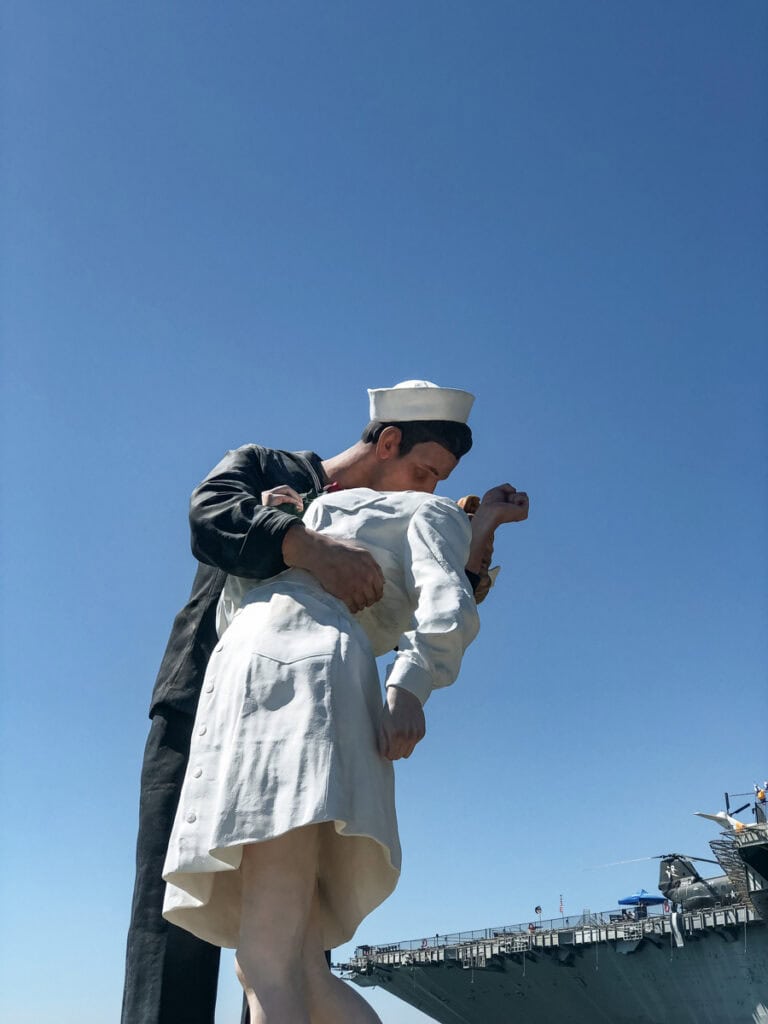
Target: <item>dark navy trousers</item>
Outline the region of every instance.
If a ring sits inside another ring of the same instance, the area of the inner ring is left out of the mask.
[[[139,825],[136,859],[136,877],[127,946],[126,971],[121,1024],[214,1024],[220,949],[165,921],[161,915],[165,887],[162,870],[189,754],[193,717],[180,712],[159,710],[153,717],[146,748],[142,771]]]

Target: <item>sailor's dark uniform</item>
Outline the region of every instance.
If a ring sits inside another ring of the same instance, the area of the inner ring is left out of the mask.
[[[248,445],[228,453],[192,494],[190,509],[192,552],[200,563],[187,604],[176,617],[155,685],[150,708],[151,725],[142,770],[136,877],[128,939],[121,1024],[213,1024],[220,950],[167,923],[161,915],[165,884],[160,876],[187,763],[191,733],[206,667],[217,640],[215,620],[217,602],[227,574],[263,580],[285,570],[281,546],[287,529],[297,525],[297,518],[278,509],[261,506],[260,493],[285,483],[298,492],[318,491],[327,483],[318,454],[311,452],[295,453]]]

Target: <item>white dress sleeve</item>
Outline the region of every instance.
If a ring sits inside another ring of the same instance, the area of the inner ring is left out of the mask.
[[[415,607],[408,629],[399,638],[396,659],[387,672],[386,685],[403,687],[416,695],[423,704],[435,688],[451,685],[457,677],[464,651],[480,630],[477,607],[465,570],[471,538],[471,529],[468,516],[448,499],[432,497],[421,505],[410,521],[405,540],[405,583]]]
[[[245,593],[258,581],[254,580],[246,581],[230,574],[226,578],[225,583],[217,603],[216,614],[216,628],[219,639],[221,638],[241,606]],[[245,586],[250,583],[250,587]]]

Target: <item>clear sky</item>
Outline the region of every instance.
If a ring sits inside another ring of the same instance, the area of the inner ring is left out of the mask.
[[[137,818],[138,778],[150,692],[170,626],[194,575],[185,515],[190,490],[227,449],[249,441],[331,455],[354,441],[367,418],[366,388],[421,376],[475,392],[475,447],[441,491],[455,497],[507,480],[531,493],[531,519],[498,535],[499,586],[482,608],[483,628],[453,689],[432,696],[425,742],[396,772],[405,868],[396,894],[359,929],[358,941],[383,942],[530,919],[536,903],[548,914],[610,908],[626,892],[657,887],[656,861],[590,871],[598,864],[676,850],[706,856],[717,829],[691,812],[721,808],[723,790],[745,791],[765,775],[767,519],[768,9],[762,0],[562,0],[265,2],[5,0],[2,18],[2,280],[3,810],[0,1016],[15,1023],[104,1024],[118,1019]],[[227,962],[218,1024],[236,1021],[239,996]],[[410,1024],[427,1018],[374,994],[385,1024]]]

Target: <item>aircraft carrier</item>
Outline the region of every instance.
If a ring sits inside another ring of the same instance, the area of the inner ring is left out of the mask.
[[[379,986],[442,1024],[737,1024],[768,1024],[768,924],[761,918],[768,893],[768,826],[765,820],[765,790],[760,790],[762,805],[755,800],[755,824],[745,825],[726,812],[708,816],[726,826],[721,838],[710,843],[724,873],[716,878],[702,878],[687,856],[671,853],[660,858],[660,897],[637,894],[634,908],[501,927],[385,945],[357,947],[352,962],[343,966],[343,976],[361,987]]]

